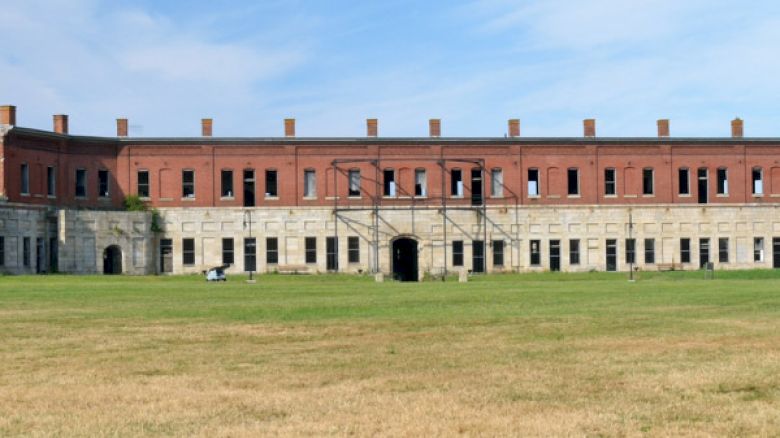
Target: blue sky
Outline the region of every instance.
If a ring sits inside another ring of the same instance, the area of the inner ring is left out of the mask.
[[[213,116],[216,136],[277,136],[283,133],[283,117],[296,117],[299,136],[364,136],[366,118],[379,117],[380,136],[426,136],[428,118],[441,118],[444,136],[503,136],[508,118],[521,118],[523,136],[581,136],[581,119],[596,117],[599,136],[654,136],[657,118],[671,118],[672,136],[725,136],[735,115],[744,119],[747,136],[780,136],[780,1],[669,0],[600,0],[326,1],[204,1],[0,0],[0,25],[4,36],[0,51],[0,104],[16,104],[19,125],[51,130],[51,114],[67,113],[73,134],[114,135],[116,117],[129,117],[132,135],[153,136],[199,135],[199,119]]]

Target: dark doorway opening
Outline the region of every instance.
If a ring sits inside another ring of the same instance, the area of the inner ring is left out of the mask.
[[[613,239],[608,239],[606,242],[606,270],[609,272],[613,272],[617,271],[617,240]]]
[[[245,169],[243,172],[243,178],[244,184],[243,188],[244,198],[244,207],[250,207],[255,206],[255,173],[254,169]]]
[[[549,255],[550,271],[561,271],[560,254],[560,240],[550,240],[550,250]]]
[[[404,281],[418,281],[418,260],[417,241],[410,238],[399,238],[394,241],[392,245],[393,276],[395,280]]]
[[[476,168],[471,170],[471,202],[473,206],[477,206],[482,205],[483,201],[483,196],[482,192],[483,186],[482,168]]]
[[[701,238],[699,241],[699,259],[700,257],[699,266],[700,268],[704,268],[710,261],[710,238]]]
[[[326,269],[329,271],[338,271],[338,252],[337,237],[326,237]]]
[[[698,188],[698,203],[702,204],[706,204],[708,201],[708,173],[707,168],[700,168],[697,170]]]
[[[773,268],[780,268],[780,238],[776,237],[772,239],[773,253]]]
[[[57,238],[50,238],[49,243],[49,271],[53,273],[58,271],[58,242]]]
[[[169,273],[173,271],[173,248],[172,239],[160,239],[160,273]]]
[[[111,245],[104,250],[103,255],[103,273],[109,275],[122,274],[122,253],[120,247],[116,245]]]
[[[472,242],[472,273],[485,273],[485,246],[484,241],[480,240],[476,240]]]
[[[36,273],[46,273],[46,261],[45,240],[42,238],[36,238]]]

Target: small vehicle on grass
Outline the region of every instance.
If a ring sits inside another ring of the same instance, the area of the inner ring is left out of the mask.
[[[214,267],[209,269],[205,272],[207,281],[226,281],[225,269],[227,269],[230,265],[221,265],[223,266]]]

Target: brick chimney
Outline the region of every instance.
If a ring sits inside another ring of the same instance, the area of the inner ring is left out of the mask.
[[[124,118],[119,118],[116,120],[117,126],[117,136],[120,137],[127,137],[128,135],[128,119]]]
[[[61,114],[53,116],[53,126],[54,132],[61,134],[68,134],[68,115]]]
[[[429,122],[429,133],[430,137],[440,137],[441,135],[441,120],[439,119],[430,119]]]
[[[288,118],[284,120],[284,127],[285,137],[295,137],[296,135],[295,128],[295,124],[296,120],[293,118]]]
[[[670,137],[670,121],[667,119],[660,119],[657,121],[657,125],[658,137]]]
[[[596,135],[596,120],[594,119],[585,119],[583,122],[584,133],[584,137],[595,137]]]
[[[201,120],[202,128],[202,136],[205,137],[211,137],[213,133],[213,119],[209,118],[204,118]]]
[[[735,118],[731,123],[731,134],[733,138],[742,138],[744,133],[743,128],[744,128],[743,124],[743,120],[739,118]]]
[[[367,132],[367,136],[370,137],[377,137],[378,135],[378,120],[374,118],[372,119],[368,119],[366,120]]]
[[[511,119],[509,120],[508,121],[508,136],[513,138],[515,137],[519,137],[520,135],[520,120],[518,119]]]
[[[0,125],[16,125],[16,107],[11,105],[0,106]]]

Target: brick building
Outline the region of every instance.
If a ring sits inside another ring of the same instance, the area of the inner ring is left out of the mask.
[[[284,138],[213,138],[211,119],[203,119],[201,138],[129,138],[127,119],[118,119],[116,138],[69,135],[68,116],[54,115],[53,132],[17,127],[14,106],[3,106],[0,115],[0,272],[72,272],[177,273],[198,272],[214,265],[231,264],[231,271],[385,272],[407,280],[461,270],[476,272],[558,270],[696,269],[709,261],[722,268],[780,267],[780,138],[744,138],[742,120],[732,120],[730,138],[670,138],[669,120],[659,120],[657,138],[598,138],[594,119],[584,120],[582,138],[522,138],[519,120],[509,120],[506,135],[493,138],[442,138],[440,120],[430,120],[429,138],[387,138],[379,136],[377,119],[367,119],[365,138],[301,138],[295,136],[295,119],[284,120]],[[127,195],[139,195],[153,211],[124,212],[123,205]]]

